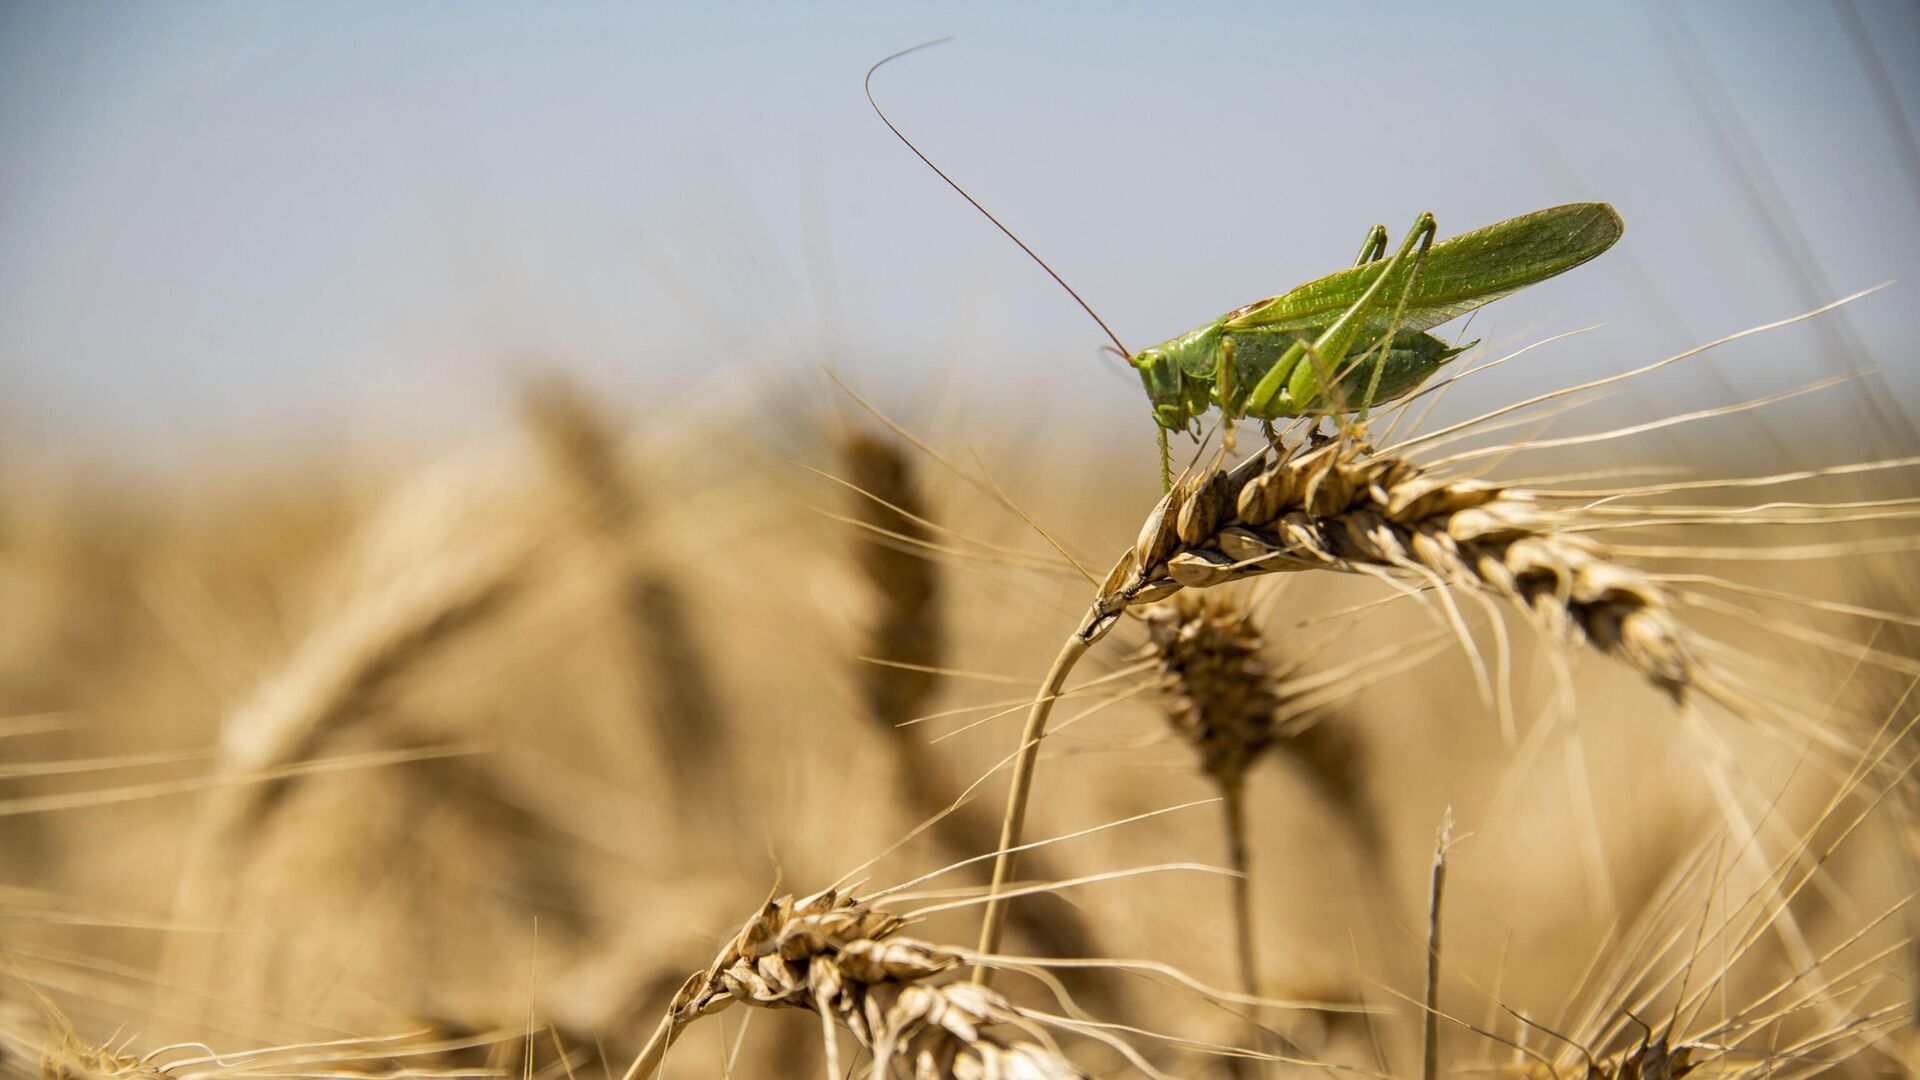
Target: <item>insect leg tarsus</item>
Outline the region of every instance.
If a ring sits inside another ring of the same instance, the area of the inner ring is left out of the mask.
[[[1388,241],[1388,232],[1385,224],[1375,224],[1369,232],[1354,265],[1361,266],[1376,261],[1384,256]]]

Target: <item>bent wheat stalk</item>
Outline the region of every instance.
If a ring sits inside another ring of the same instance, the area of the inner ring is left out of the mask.
[[[950,813],[956,792],[937,761],[911,727],[937,689],[946,640],[942,617],[944,585],[939,564],[913,545],[933,542],[936,537],[925,492],[913,459],[901,450],[902,442],[855,429],[842,437],[838,446],[857,497],[851,516],[865,527],[855,543],[856,563],[870,589],[875,608],[866,628],[857,680],[868,716],[892,743],[902,795],[922,818],[936,820],[932,835],[956,861],[994,850],[999,824],[970,803]],[[1063,902],[1049,908],[1023,907],[1013,916],[1016,934],[1056,957],[1103,956],[1093,929],[1076,908]],[[1075,994],[1103,1012],[1116,1004],[1108,986],[1093,970],[1069,970],[1065,976]],[[1068,877],[1046,866],[1043,851],[1029,854],[1029,869],[1046,881]]]
[[[1038,750],[1054,700],[1075,663],[1131,609],[1191,588],[1207,588],[1278,571],[1334,570],[1441,587],[1441,601],[1451,609],[1448,587],[1490,595],[1513,604],[1551,639],[1573,646],[1591,648],[1626,663],[1678,702],[1696,691],[1740,709],[1745,703],[1701,666],[1665,590],[1652,576],[1618,562],[1606,544],[1576,530],[1587,522],[1580,509],[1546,503],[1527,491],[1434,472],[1403,456],[1376,453],[1350,431],[1321,444],[1263,451],[1231,467],[1194,472],[1167,492],[1148,516],[1135,544],[1115,565],[1076,631],[1068,638],[1031,707],[1015,770],[990,892],[997,895],[1011,879]],[[996,952],[1005,918],[1005,903],[996,896],[987,903],[979,949]],[[1465,625],[1455,612],[1450,617],[1463,638]]]

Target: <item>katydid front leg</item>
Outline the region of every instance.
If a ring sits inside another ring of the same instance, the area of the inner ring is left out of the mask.
[[[1241,414],[1235,410],[1236,399],[1233,395],[1237,384],[1237,375],[1234,362],[1234,343],[1232,337],[1226,337],[1221,340],[1219,367],[1216,375],[1215,394],[1221,410],[1224,449],[1230,453],[1235,449],[1235,423]]]
[[[1430,245],[1437,226],[1431,213],[1422,213],[1401,246],[1384,264],[1362,295],[1311,343],[1296,340],[1259,382],[1248,397],[1246,411],[1249,415],[1270,416],[1269,408],[1283,388],[1289,389],[1292,407],[1299,410],[1327,404],[1320,399],[1335,392],[1335,387],[1322,382],[1317,367],[1323,366],[1329,377],[1336,374],[1382,296],[1384,285],[1419,244],[1422,256]],[[1301,362],[1311,348],[1320,365],[1308,366]],[[1407,292],[1403,290],[1396,313],[1403,311]]]

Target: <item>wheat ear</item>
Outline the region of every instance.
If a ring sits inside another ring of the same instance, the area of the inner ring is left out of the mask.
[[[1695,689],[1717,698],[1725,692],[1699,665],[1665,589],[1648,575],[1621,563],[1604,544],[1576,531],[1584,523],[1579,509],[1547,506],[1523,490],[1432,473],[1407,458],[1376,454],[1356,439],[1343,437],[1301,452],[1257,455],[1232,468],[1203,473],[1169,491],[1149,517],[1134,548],[1123,556],[1100,591],[1079,633],[1090,643],[1105,634],[1127,608],[1167,597],[1184,588],[1204,588],[1267,573],[1321,568],[1484,592],[1513,603],[1549,637],[1575,647],[1590,647],[1624,662],[1678,701]]]
[[[522,394],[522,412],[556,476],[579,507],[578,521],[606,572],[614,580],[626,645],[635,665],[629,682],[638,712],[650,718],[672,766],[669,772],[680,805],[692,812],[710,810],[713,778],[726,771],[727,739],[714,675],[696,634],[686,597],[670,578],[643,557],[640,533],[647,517],[646,505],[621,453],[618,428],[575,386],[555,378],[529,384]]]
[[[706,969],[691,976],[675,996],[651,1039],[627,1072],[624,1080],[649,1080],[672,1044],[691,1022],[737,1003],[762,1008],[805,1008],[818,1014],[823,1025],[829,1077],[842,1076],[832,1025],[842,1026],[873,1056],[872,1076],[953,1077],[967,1080],[1012,1076],[1040,1080],[1080,1080],[1087,1075],[1047,1045],[1003,1035],[996,1027],[1035,1031],[1037,1026],[995,991],[963,982],[936,983],[934,979],[967,963],[959,953],[901,935],[902,918],[830,889],[798,900],[790,895],[768,900]]]
[[[1281,737],[1276,722],[1282,703],[1262,654],[1264,644],[1251,616],[1225,597],[1203,599],[1184,595],[1146,612],[1149,642],[1144,651],[1156,667],[1163,709],[1173,730],[1196,750],[1202,767],[1221,795],[1224,835],[1234,876],[1231,901],[1241,992],[1250,998],[1261,998],[1245,808],[1245,784],[1248,771]],[[1256,1011],[1255,1030],[1261,1029]]]

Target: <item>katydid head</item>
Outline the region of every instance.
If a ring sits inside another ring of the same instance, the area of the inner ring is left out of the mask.
[[[1170,431],[1179,431],[1186,428],[1193,414],[1187,400],[1185,377],[1174,357],[1164,349],[1156,347],[1143,350],[1130,358],[1129,362],[1139,373],[1151,403],[1154,418],[1157,425]]]

